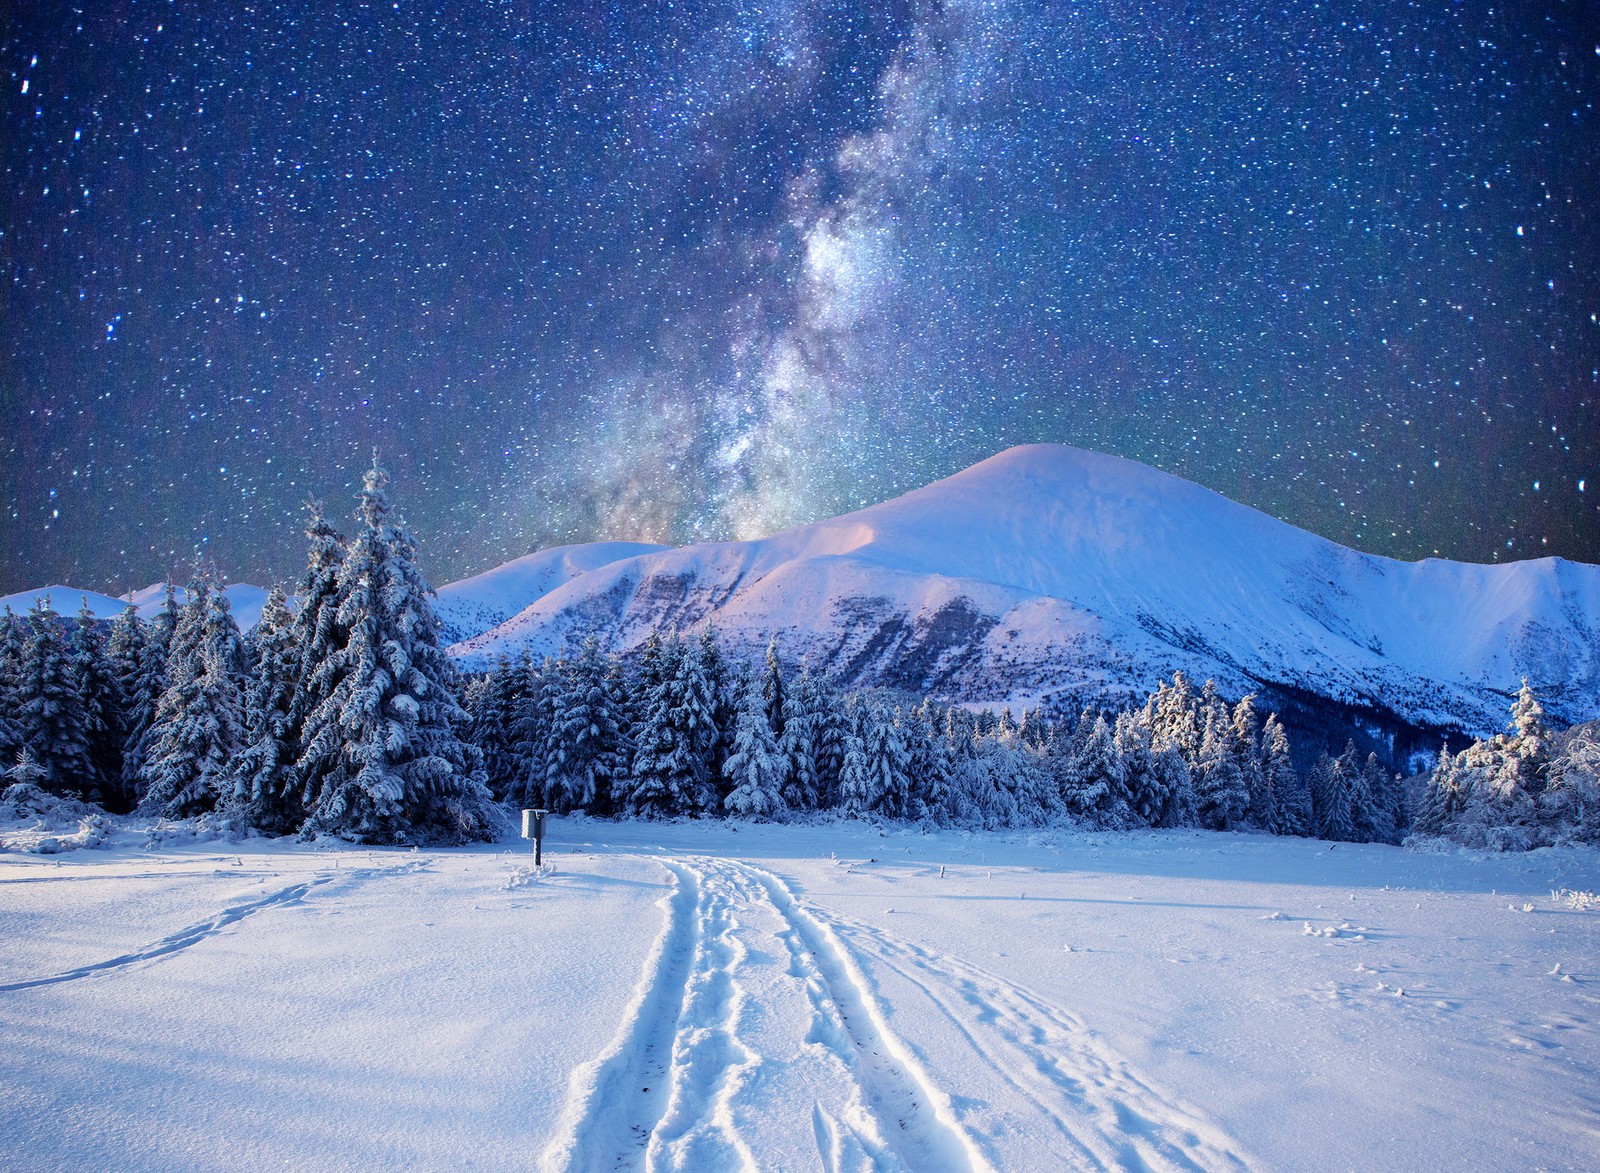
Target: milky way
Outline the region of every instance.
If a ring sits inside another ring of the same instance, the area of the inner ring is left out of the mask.
[[[231,577],[260,582],[298,572],[300,503],[314,494],[340,516],[375,444],[437,582],[548,544],[608,537],[673,541],[749,537],[886,498],[1020,442],[1060,441],[1144,460],[1359,549],[1406,558],[1600,557],[1600,247],[1595,194],[1600,168],[1600,41],[1587,3],[1084,3],[383,3],[28,5],[3,15],[5,304],[0,353],[0,590],[59,580],[117,590],[187,571],[198,552]]]

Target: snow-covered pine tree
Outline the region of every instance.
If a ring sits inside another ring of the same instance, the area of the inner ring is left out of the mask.
[[[782,736],[787,694],[786,684],[781,664],[778,660],[775,637],[769,640],[760,680],[769,722],[776,736]]]
[[[610,807],[613,787],[623,775],[626,762],[620,720],[621,705],[613,690],[612,664],[600,652],[597,638],[587,637],[576,660],[567,665],[561,690],[554,705],[546,759],[545,794],[552,810],[562,813],[578,809],[591,810]]]
[[[1361,769],[1361,797],[1354,809],[1357,834],[1363,842],[1398,843],[1401,824],[1396,817],[1394,796],[1398,788],[1398,781],[1381,764],[1375,752],[1370,751]]]
[[[147,627],[136,684],[124,684],[128,729],[123,758],[123,790],[129,801],[137,804],[143,797],[144,763],[151,747],[151,728],[160,699],[167,687],[167,664],[173,639],[181,612],[176,599],[176,589],[170,581],[165,586],[163,604]]]
[[[839,807],[844,750],[843,700],[835,688],[821,675],[809,675],[811,694],[806,700],[805,709],[812,723],[815,749],[817,802],[818,808],[829,809]]]
[[[727,760],[727,769],[732,788],[724,801],[725,809],[732,814],[763,820],[781,819],[787,808],[782,789],[785,763],[767,716],[767,705],[761,680],[755,679],[748,682],[736,720],[733,752]]]
[[[841,727],[840,805],[843,810],[856,814],[864,813],[874,808],[876,799],[875,780],[866,753],[866,727],[870,719],[864,699],[857,694],[846,697]]]
[[[1175,747],[1191,770],[1198,761],[1204,728],[1204,716],[1200,710],[1200,703],[1187,676],[1180,671],[1175,673],[1171,684],[1161,683],[1146,703],[1145,720],[1151,730],[1153,749],[1158,751],[1168,746]]]
[[[1446,743],[1441,746],[1438,758],[1429,780],[1421,803],[1412,821],[1412,832],[1417,835],[1436,837],[1445,836],[1448,827],[1460,809],[1460,794],[1454,767],[1454,760]]]
[[[937,820],[949,826],[968,828],[982,828],[984,818],[981,789],[987,782],[977,745],[975,723],[968,712],[951,706],[943,711],[941,737],[943,755],[947,763],[948,784],[942,809],[932,813]]]
[[[142,763],[140,812],[156,817],[185,818],[215,810],[233,791],[233,765],[237,754],[245,747],[244,695],[251,673],[250,656],[224,593],[208,579],[198,576],[191,586],[174,632],[167,663],[167,686],[159,700],[149,731],[148,750]]]
[[[129,784],[128,755],[149,720],[152,705],[147,699],[145,670],[148,655],[146,625],[139,619],[136,606],[129,602],[112,622],[106,648],[109,673],[118,699],[120,719],[117,775],[113,782],[119,812],[131,809],[137,797]]]
[[[1168,800],[1157,774],[1148,730],[1137,712],[1126,710],[1117,714],[1113,724],[1112,737],[1114,750],[1120,760],[1133,824],[1148,827],[1159,825]]]
[[[243,744],[244,734],[242,706],[238,685],[218,646],[201,647],[198,667],[189,667],[181,680],[169,686],[158,707],[151,750],[144,763],[144,795],[139,810],[145,814],[165,818],[185,818],[214,810],[232,785],[233,758]]]
[[[1593,726],[1574,732],[1562,753],[1552,758],[1545,787],[1539,796],[1538,802],[1542,841],[1555,845],[1578,844],[1600,845],[1600,737]]]
[[[1265,771],[1265,749],[1262,736],[1262,725],[1255,707],[1255,694],[1248,694],[1235,705],[1232,712],[1234,739],[1234,756],[1239,765],[1248,797],[1242,820],[1246,825],[1265,831],[1271,823],[1270,794]]]
[[[908,768],[909,758],[901,728],[901,716],[898,709],[891,709],[886,705],[868,703],[868,718],[863,727],[865,756],[872,780],[869,785],[874,797],[873,808],[890,818],[901,819],[916,819],[923,813],[914,804]]]
[[[701,666],[697,647],[674,639],[656,649],[654,667],[642,664],[637,681],[640,686],[653,677],[654,685],[644,699],[643,711],[635,735],[636,743],[632,776],[625,804],[630,813],[659,817],[677,814],[698,814],[715,808],[716,794],[710,780],[710,749],[715,736],[713,704]]]
[[[296,745],[292,723],[293,701],[299,678],[297,659],[298,641],[283,587],[274,584],[248,641],[256,668],[246,686],[243,698],[244,746],[234,764],[226,806],[232,814],[247,825],[274,835],[286,835],[299,829],[306,815],[294,771]]]
[[[801,675],[786,696],[783,731],[777,745],[781,763],[782,795],[786,807],[798,810],[817,809],[821,788],[818,781],[818,766],[820,733],[819,726],[824,714],[813,710],[813,705],[818,695],[808,669],[802,668]]]
[[[299,591],[300,603],[293,620],[294,658],[299,676],[290,711],[290,726],[295,755],[294,778],[300,792],[298,802],[308,811],[315,807],[328,776],[340,766],[344,736],[339,725],[339,709],[331,700],[351,662],[344,654],[349,634],[338,618],[344,592],[341,573],[347,554],[346,539],[328,522],[321,502],[308,500],[306,510],[307,563]]]
[[[17,695],[22,676],[24,657],[24,644],[22,624],[7,604],[0,616],[0,764],[12,763],[23,748],[21,729],[14,715],[18,705]]]
[[[1168,745],[1154,752],[1153,765],[1158,780],[1158,792],[1166,796],[1166,804],[1157,826],[1186,828],[1199,826],[1199,801],[1190,768],[1176,745]]]
[[[1206,721],[1198,758],[1195,782],[1200,826],[1214,830],[1234,830],[1242,821],[1250,796],[1236,756],[1233,723],[1225,706],[1218,703],[1206,706]]]
[[[106,636],[84,596],[72,635],[70,660],[74,686],[82,700],[89,770],[84,792],[89,799],[109,809],[126,810],[121,791],[122,749],[125,739],[123,706],[107,648]]]
[[[1064,809],[1059,786],[1052,770],[1046,760],[1039,734],[1030,737],[1023,726],[1013,722],[1009,710],[1003,712],[991,739],[1006,751],[994,759],[1004,772],[996,775],[1000,790],[1010,795],[1015,809],[1009,820],[1013,823],[1031,825],[1045,825],[1059,818]],[[1035,721],[1035,730],[1042,729],[1042,723]],[[1087,728],[1092,731],[1092,721]]]
[[[1268,830],[1277,835],[1308,836],[1311,832],[1311,797],[1304,781],[1292,765],[1290,744],[1285,730],[1275,715],[1270,715],[1263,728],[1263,772],[1267,794]]]
[[[1062,796],[1069,814],[1092,826],[1113,829],[1127,827],[1131,820],[1123,762],[1115,747],[1111,727],[1100,714],[1096,716],[1077,743],[1065,776]]]
[[[454,695],[455,670],[440,642],[440,622],[430,600],[432,592],[417,567],[415,541],[393,511],[386,490],[388,477],[375,458],[364,478],[358,513],[361,526],[338,572],[339,606],[333,623],[348,635],[336,670],[323,678],[338,680],[324,707],[332,711],[342,741],[312,806],[303,832],[377,843],[456,843],[493,838],[497,821],[478,751],[463,738],[469,721]]]
[[[925,699],[908,714],[904,725],[908,758],[908,771],[914,804],[924,818],[942,821],[948,816],[952,766],[949,750],[944,737],[942,716],[930,698]]]
[[[537,808],[549,806],[544,784],[549,771],[558,702],[565,693],[565,662],[547,656],[538,668],[530,668],[524,691],[526,696],[519,708],[513,728],[512,745],[516,760],[521,763],[521,773],[513,774],[503,801],[514,808]],[[628,698],[624,697],[621,703],[628,704]]]
[[[1356,832],[1352,816],[1352,773],[1359,773],[1359,761],[1352,741],[1338,759],[1330,759],[1326,753],[1321,755],[1313,772],[1314,813],[1317,821],[1318,837],[1327,840],[1352,841]],[[1322,795],[1320,803],[1314,802],[1318,794]]]
[[[503,800],[514,791],[525,786],[534,764],[520,743],[519,726],[532,699],[529,695],[534,676],[528,652],[524,649],[517,660],[502,654],[490,671],[477,678],[462,690],[462,703],[469,716],[469,739],[482,753],[487,786],[497,800]]]
[[[709,779],[719,801],[727,794],[732,784],[727,775],[726,762],[732,751],[740,693],[735,690],[730,667],[720,647],[715,627],[708,624],[701,633],[699,644],[700,660],[708,694],[712,698],[713,732],[710,748]]]
[[[1056,789],[1055,781],[1028,752],[1015,735],[1016,731],[1007,714],[987,720],[980,713],[976,740],[977,764],[975,785],[982,826],[991,829],[1038,823],[1036,803],[1028,801],[1028,795]]]
[[[43,775],[38,785],[54,794],[87,800],[95,794],[84,703],[78,689],[60,619],[50,605],[48,596],[37,597],[28,617],[28,632],[19,679],[13,699],[20,743],[29,749]]]

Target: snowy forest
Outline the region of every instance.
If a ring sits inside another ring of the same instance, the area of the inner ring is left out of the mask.
[[[732,662],[709,627],[691,637],[652,635],[626,663],[590,638],[569,658],[502,660],[491,672],[462,678],[447,655],[413,540],[392,508],[377,464],[365,475],[354,537],[343,537],[316,506],[309,507],[307,568],[294,597],[274,587],[257,626],[243,635],[215,578],[197,574],[180,605],[173,588],[150,623],[129,608],[107,625],[84,611],[67,623],[42,598],[27,617],[0,617],[0,760],[7,762],[4,806],[18,813],[53,797],[156,819],[204,819],[231,833],[331,835],[366,843],[454,843],[497,838],[518,806],[619,817],[732,816],[779,821],[820,811],[968,828],[1022,827],[1064,822],[1097,828],[1192,827],[1398,844],[1410,833],[1495,850],[1600,839],[1600,744],[1587,729],[1554,735],[1525,682],[1508,733],[1442,756],[1426,787],[1412,787],[1351,744],[1337,757],[1322,752],[1304,777],[1295,769],[1285,728],[1247,696],[1235,704],[1177,674],[1136,709],[1084,713],[1075,722],[949,707],[928,699],[841,690],[805,669],[786,669],[770,645],[763,663]]]

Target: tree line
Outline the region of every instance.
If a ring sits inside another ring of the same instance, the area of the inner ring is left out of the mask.
[[[375,464],[363,479],[354,536],[341,535],[316,504],[309,506],[307,566],[294,600],[275,586],[251,632],[242,634],[219,582],[197,573],[180,604],[173,588],[148,622],[131,605],[107,625],[84,608],[66,622],[41,597],[27,616],[0,615],[0,760],[6,782],[124,812],[175,819],[203,816],[267,834],[329,834],[367,843],[453,843],[494,838],[503,826],[502,808],[528,806],[622,817],[736,815],[777,821],[821,810],[978,829],[1038,825],[1064,819],[1099,828],[1194,827],[1396,844],[1410,831],[1492,850],[1600,840],[1600,740],[1589,727],[1554,735],[1525,681],[1507,733],[1441,755],[1412,818],[1405,784],[1371,755],[1322,753],[1303,775],[1294,768],[1286,730],[1248,696],[1235,703],[1177,673],[1138,707],[1059,720],[1036,713],[974,711],[880,691],[844,692],[820,674],[785,666],[770,645],[763,663],[733,662],[710,627],[692,636],[654,634],[626,661],[588,639],[569,657],[503,659],[487,672],[462,678],[448,658],[412,537],[389,504],[386,473]]]

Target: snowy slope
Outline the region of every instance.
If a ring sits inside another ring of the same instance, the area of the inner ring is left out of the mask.
[[[1262,683],[1387,713],[1411,724],[1486,732],[1502,727],[1508,698],[1526,675],[1556,715],[1570,721],[1600,715],[1600,568],[1553,559],[1492,566],[1433,560],[1405,563],[1351,551],[1172,475],[1118,458],[1052,444],[1013,448],[949,478],[874,507],[751,542],[698,545],[625,558],[569,580],[509,620],[453,649],[468,667],[528,645],[536,654],[560,650],[593,631],[619,651],[637,646],[653,627],[685,629],[711,621],[734,648],[751,652],[776,633],[783,653],[853,684],[885,684],[971,701],[1138,697],[1176,668],[1216,680],[1235,696]]]
[[[627,558],[659,552],[667,547],[621,541],[549,548],[514,560],[489,571],[439,588],[435,605],[451,642],[472,637],[500,625],[550,591],[584,574]]]
[[[0,852],[0,1130],[3,1168],[156,1170],[291,1169],[1027,1170],[1592,1169],[1600,1166],[1600,917],[1597,854],[1574,848],[1495,857],[1206,832],[970,834],[837,823],[767,826],[715,821],[624,823],[553,818],[543,877],[523,849],[378,850],[266,840],[154,843],[123,829],[110,848],[51,857]]]

